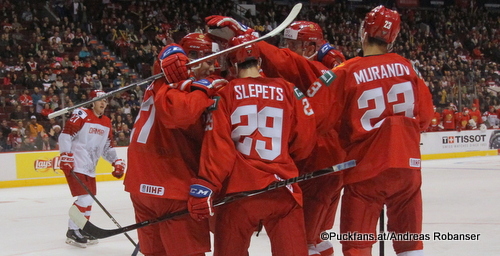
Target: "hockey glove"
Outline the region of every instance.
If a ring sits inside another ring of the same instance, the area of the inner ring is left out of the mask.
[[[189,77],[188,73],[188,69],[186,65],[189,61],[189,60],[182,48],[176,44],[171,44],[165,47],[158,57],[160,62],[160,66],[163,73],[169,84],[170,83],[176,83],[180,81],[185,80]]]
[[[115,178],[120,179],[124,174],[126,166],[125,162],[121,159],[116,159],[112,165],[114,168],[112,174]]]
[[[191,84],[191,91],[200,90],[207,94],[207,96],[211,97],[216,94],[217,91],[228,83],[228,81],[224,79],[214,76],[209,76],[204,79],[196,81]]]
[[[212,184],[204,180],[200,179],[194,179],[193,183],[190,187],[190,191],[188,201],[188,210],[192,218],[196,220],[200,221],[210,216],[214,216],[213,203],[213,196],[215,188]]]
[[[205,18],[206,24],[210,27],[208,33],[218,39],[225,41],[229,41],[233,37],[245,34],[251,34],[254,30],[240,23],[231,17],[227,17],[218,15],[213,15]]]
[[[333,68],[345,61],[345,58],[341,51],[336,50],[335,48],[328,43],[327,43],[323,45],[322,45],[318,53],[318,61],[322,63],[328,68]]]
[[[62,171],[67,175],[71,174],[70,173],[74,168],[74,160],[73,153],[61,153],[59,161],[59,166]]]

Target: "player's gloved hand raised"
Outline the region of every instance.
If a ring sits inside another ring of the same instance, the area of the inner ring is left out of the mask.
[[[188,210],[192,218],[199,221],[214,215],[213,204],[213,196],[215,188],[212,184],[202,179],[193,179],[190,187],[190,191],[188,201]]]
[[[118,159],[114,161],[112,165],[114,168],[112,174],[115,178],[120,179],[124,174],[126,166],[125,162],[121,159]]]
[[[60,154],[59,162],[59,166],[62,171],[67,175],[71,174],[70,173],[74,168],[74,161],[73,153],[67,153],[65,152]]]
[[[336,50],[335,48],[328,43],[324,43],[321,47],[318,52],[318,61],[322,63],[327,67],[331,69],[335,67],[341,63],[345,61],[345,58],[341,51]]]
[[[254,30],[240,23],[234,19],[230,17],[223,16],[217,15],[213,15],[205,18],[206,23],[209,27],[208,33],[213,36],[220,39],[227,41],[236,36],[247,34],[251,34]]]
[[[167,46],[160,52],[158,57],[160,62],[160,66],[162,71],[165,76],[166,80],[170,83],[176,83],[180,81],[185,80],[189,77],[188,70],[186,64],[190,61],[183,50],[180,45],[176,44],[171,44]]]
[[[209,76],[204,79],[199,80],[194,82],[190,85],[191,89],[191,91],[200,90],[204,92],[210,97],[216,94],[217,91],[228,83],[228,81],[219,77],[215,76]]]

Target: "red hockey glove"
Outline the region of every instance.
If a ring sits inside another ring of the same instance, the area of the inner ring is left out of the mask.
[[[203,79],[199,80],[192,83],[190,87],[191,87],[191,91],[200,90],[204,92],[210,97],[216,94],[217,91],[228,83],[228,81],[219,77],[214,76],[210,76]]]
[[[208,32],[211,35],[215,37],[223,40],[228,41],[233,37],[245,34],[251,34],[254,30],[240,23],[231,17],[227,17],[218,15],[211,15],[213,16],[206,17],[205,20],[206,23],[210,28]]]
[[[188,69],[186,65],[189,61],[189,60],[182,48],[176,44],[171,44],[165,48],[158,56],[160,62],[160,66],[162,71],[166,78],[169,83],[175,83],[180,81],[185,80],[189,77],[188,73]]]
[[[204,180],[200,179],[193,179],[193,183],[190,187],[190,195],[188,199],[188,209],[191,217],[196,220],[200,221],[210,216],[214,216],[213,203],[213,196],[215,188],[212,184]]]
[[[335,48],[328,43],[327,43],[323,45],[322,45],[318,53],[318,61],[323,63],[326,67],[331,69],[335,67],[341,63],[345,61],[345,58],[341,51],[336,50]]]
[[[62,171],[67,175],[69,175],[71,170],[75,169],[74,168],[74,160],[73,153],[61,153],[60,155],[59,162],[59,166]]]
[[[121,159],[116,159],[112,165],[114,168],[112,174],[115,178],[120,179],[124,174],[124,173],[126,166],[125,162]]]

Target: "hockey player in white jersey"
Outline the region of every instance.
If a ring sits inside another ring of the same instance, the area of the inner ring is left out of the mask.
[[[94,196],[96,193],[96,188],[95,169],[98,161],[101,156],[113,165],[114,169],[112,175],[118,179],[123,176],[125,169],[125,164],[123,160],[118,158],[115,150],[112,145],[113,138],[111,126],[111,120],[103,114],[108,104],[106,98],[92,103],[92,108],[79,108],[74,110],[71,117],[66,123],[58,141],[60,154],[59,167],[64,173],[70,189],[72,196],[77,197],[74,203],[86,218],[90,218],[93,199],[86,190],[89,190]],[[97,244],[97,239],[86,234],[82,234],[77,225],[70,219],[68,225],[67,238],[66,243],[84,248],[89,244]],[[93,90],[90,96],[91,99],[105,93],[99,90]],[[75,174],[87,188],[87,189],[79,182],[71,172]]]

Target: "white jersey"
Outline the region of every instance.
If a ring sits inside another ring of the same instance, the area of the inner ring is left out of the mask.
[[[489,124],[488,128],[492,128],[491,127],[500,125],[500,121],[496,112],[492,113],[490,111],[486,111],[483,115],[483,121],[487,122]]]
[[[115,150],[111,144],[112,138],[111,125],[111,121],[108,117],[104,115],[100,117],[96,116],[92,110],[84,108],[79,108],[74,110],[71,117],[66,123],[62,133],[59,137],[59,152],[74,153],[75,165],[74,172],[84,174],[95,178],[95,168],[99,159],[101,156],[111,164],[118,158]]]

